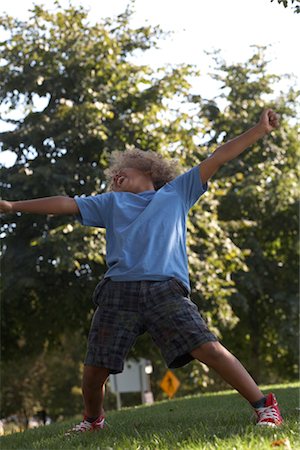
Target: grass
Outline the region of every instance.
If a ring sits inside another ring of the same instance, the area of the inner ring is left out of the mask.
[[[126,408],[121,411],[112,411],[107,414],[107,418],[109,426],[105,429],[95,433],[86,433],[69,437],[64,437],[64,433],[74,421],[55,424],[2,437],[0,441],[1,450],[20,450],[33,449],[48,450],[52,449],[101,450],[222,450],[252,450],[284,448],[299,449],[300,445],[297,420],[299,404],[298,400],[299,384],[291,384],[263,387],[264,392],[272,391],[276,394],[285,423],[280,428],[272,429],[255,427],[252,421],[252,412],[247,403],[236,393],[231,391],[193,396],[161,402],[150,406],[141,406],[133,408]],[[291,446],[271,447],[272,442],[287,439]]]

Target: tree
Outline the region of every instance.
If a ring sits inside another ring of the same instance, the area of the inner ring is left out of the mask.
[[[167,153],[171,145],[182,138],[187,141],[193,138],[184,136],[184,114],[175,111],[172,117],[161,119],[168,99],[186,95],[189,85],[185,78],[192,73],[191,67],[164,68],[155,73],[148,66],[140,66],[130,62],[129,56],[134,52],[144,51],[154,45],[161,34],[159,28],[142,27],[138,29],[131,29],[129,24],[130,8],[114,20],[106,19],[94,25],[88,24],[87,13],[82,7],[71,6],[64,11],[57,2],[57,11],[51,14],[39,6],[35,7],[28,22],[23,22],[4,16],[2,23],[6,31],[11,30],[10,37],[0,45],[4,64],[0,67],[1,80],[1,100],[11,108],[24,106],[24,118],[12,122],[16,129],[1,134],[3,150],[13,150],[17,156],[16,164],[10,169],[2,169],[2,196],[12,200],[49,196],[100,193],[105,190],[104,170],[107,166],[110,151],[131,145]],[[19,214],[3,226],[4,239],[3,254],[3,325],[5,353],[13,355],[20,339],[25,343],[27,353],[42,348],[45,341],[53,342],[61,330],[73,329],[87,331],[91,308],[90,297],[97,280],[105,270],[105,235],[97,229],[84,229],[68,217],[42,217]],[[46,98],[46,106],[40,111],[35,110],[34,101]]]
[[[206,197],[210,206],[215,203],[214,212],[224,235],[243,255],[244,268],[231,266],[236,259],[236,254],[224,255],[217,260],[218,250],[214,259],[214,265],[222,269],[218,279],[227,276],[235,290],[224,298],[228,313],[230,304],[236,321],[229,328],[221,317],[219,329],[226,344],[237,353],[259,382],[278,378],[279,374],[287,379],[295,376],[297,372],[297,311],[298,307],[297,200],[299,145],[297,138],[297,127],[289,122],[296,117],[296,106],[299,93],[292,85],[286,94],[274,95],[273,87],[280,78],[267,72],[266,48],[257,48],[252,57],[243,64],[228,65],[216,56],[217,70],[215,78],[222,83],[220,98],[227,103],[223,110],[219,109],[216,102],[203,101],[200,114],[208,132],[214,130],[208,142],[208,148],[214,148],[217,142],[230,139],[258,120],[261,109],[268,106],[274,108],[281,117],[281,127],[273,135],[257,143],[242,156],[223,167],[218,173],[212,191],[213,199]],[[209,284],[204,276],[202,291],[207,297],[219,296],[218,287],[205,294]],[[205,202],[199,205],[199,212],[196,216],[200,223]],[[202,235],[192,234],[198,244],[203,240]],[[211,256],[211,252],[205,241],[204,255]],[[222,264],[227,260],[230,268],[227,273]]]
[[[294,13],[300,13],[300,4],[299,6],[300,0],[290,0],[290,2],[287,0],[277,0],[278,4],[282,4],[286,9],[289,5],[290,6],[294,8]],[[275,0],[271,0],[272,3]],[[297,3],[296,5],[294,4]]]
[[[20,423],[26,427],[26,420],[40,410],[45,410],[48,416],[55,420],[60,416],[73,416],[74,412],[82,409],[81,383],[82,361],[82,355],[85,349],[85,344],[80,333],[65,334],[58,337],[59,342],[55,349],[44,348],[38,355],[24,355],[20,358],[7,361],[2,376],[2,405],[1,416],[5,417],[18,413]]]
[[[40,6],[35,6],[27,23],[4,15],[1,22],[9,37],[1,43],[0,99],[9,111],[16,108],[23,108],[23,117],[19,120],[6,120],[14,126],[14,130],[1,133],[2,149],[15,152],[17,159],[13,168],[2,168],[2,195],[9,200],[33,198],[46,196],[100,193],[107,188],[103,174],[112,149],[125,149],[127,145],[137,146],[143,150],[151,149],[167,155],[178,142],[191,146],[193,132],[186,133],[187,114],[182,113],[178,107],[166,114],[170,100],[187,98],[189,87],[187,77],[195,72],[190,66],[166,67],[154,71],[150,67],[133,63],[130,59],[131,55],[155,46],[162,33],[159,28],[143,27],[132,29],[129,20],[132,12],[130,8],[114,19],[107,19],[95,24],[89,24],[87,11],[82,7],[71,6],[64,10],[56,2],[56,11],[52,14]],[[102,230],[82,227],[71,217],[43,217],[19,214],[7,218],[1,229],[3,241],[2,254],[2,358],[8,364],[15,361],[26,370],[28,357],[39,358],[46,347],[50,353],[60,344],[60,335],[78,332],[86,338],[93,309],[91,294],[98,280],[105,271],[105,236]],[[37,109],[36,102],[45,104]]]

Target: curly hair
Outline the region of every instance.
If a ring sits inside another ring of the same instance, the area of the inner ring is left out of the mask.
[[[156,191],[180,174],[180,169],[177,160],[167,160],[161,155],[150,150],[144,151],[136,148],[132,148],[124,151],[120,151],[116,150],[111,153],[111,163],[109,168],[104,171],[108,184],[108,189],[112,190],[114,177],[121,169],[128,168],[135,168],[149,173],[153,182]]]

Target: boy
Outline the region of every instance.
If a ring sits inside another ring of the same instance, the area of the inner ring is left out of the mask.
[[[76,214],[84,225],[105,227],[107,231],[107,259],[108,271],[95,290],[93,299],[96,307],[89,335],[82,385],[85,413],[83,421],[70,430],[67,434],[103,429],[105,423],[103,406],[104,386],[109,374],[122,372],[124,359],[138,336],[147,330],[162,352],[169,368],[181,367],[193,359],[197,359],[212,368],[253,406],[257,417],[257,424],[274,427],[281,424],[282,420],[274,394],[264,395],[243,366],[217,339],[208,329],[196,306],[189,298],[190,291],[186,247],[186,217],[190,208],[207,189],[207,181],[222,165],[236,157],[248,147],[279,126],[276,113],[269,109],[262,113],[258,123],[246,132],[216,149],[214,153],[200,164],[182,175],[176,176],[175,163],[165,161],[157,153],[132,150],[114,153],[115,162],[107,172],[111,180],[112,192],[84,198],[53,197],[17,202],[0,201],[0,212],[24,212],[46,214]]]

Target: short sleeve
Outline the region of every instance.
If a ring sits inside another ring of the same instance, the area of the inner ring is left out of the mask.
[[[169,184],[175,188],[177,192],[180,196],[188,209],[190,209],[197,201],[207,190],[207,183],[204,184],[201,182],[199,166],[197,165],[190,170],[172,180]]]
[[[83,197],[79,197],[77,196],[74,198],[80,211],[80,215],[76,218],[84,225],[102,228],[106,227],[107,219],[109,211],[111,197],[110,193],[106,193],[93,196]]]

